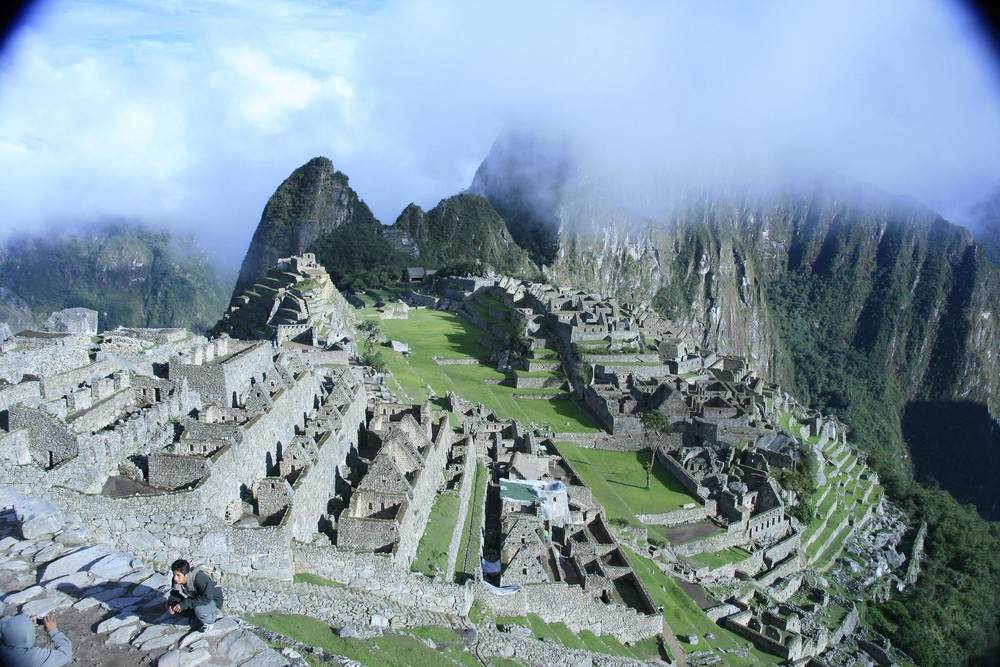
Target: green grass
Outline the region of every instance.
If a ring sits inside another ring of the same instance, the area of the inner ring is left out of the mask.
[[[697,498],[688,493],[672,474],[659,465],[654,466],[650,489],[646,490],[646,468],[652,456],[651,451],[621,452],[582,448],[571,443],[559,442],[557,446],[559,451],[571,464],[592,490],[595,498],[604,508],[609,519],[623,519],[634,525],[639,524],[635,514],[652,514],[678,510],[686,503],[697,502]]]
[[[514,418],[525,424],[535,423],[548,426],[555,432],[600,432],[599,428],[571,400],[515,399],[512,394],[528,391],[505,384],[486,384],[486,381],[500,382],[506,380],[506,375],[487,365],[439,365],[433,359],[434,355],[444,359],[489,358],[489,352],[478,340],[482,332],[465,319],[451,312],[412,308],[408,320],[383,320],[380,324],[388,339],[407,342],[411,353],[405,357],[384,346],[379,348],[396,380],[412,402],[422,402],[427,395],[426,385],[430,385],[438,396],[445,396],[449,389],[473,404],[482,403],[502,417]]]
[[[653,605],[662,605],[664,609],[664,616],[674,634],[682,637],[691,634],[697,634],[702,640],[698,646],[691,647],[691,651],[704,650],[707,646],[717,649],[727,649],[746,648],[749,642],[728,630],[717,625],[709,619],[671,577],[664,575],[652,561],[637,554],[627,547],[622,547],[634,570],[645,586],[653,600]],[[749,667],[759,665],[775,665],[782,664],[782,659],[751,647],[747,658],[740,658],[731,652],[726,656],[727,664],[732,667]],[[714,634],[714,639],[710,640],[703,639],[708,632]],[[689,646],[682,640],[681,647]]]
[[[346,588],[346,585],[311,573],[298,573],[293,576],[293,581],[296,583],[301,583],[334,587],[341,588]]]
[[[751,555],[749,553],[737,547],[732,547],[716,552],[705,552],[693,555],[690,559],[708,566],[713,569],[732,563],[740,563]]]
[[[415,559],[411,566],[412,570],[432,575],[438,571],[444,571],[447,566],[448,551],[455,529],[460,507],[460,499],[457,495],[446,493],[437,496],[431,511],[427,526],[418,547]]]
[[[244,617],[250,623],[302,642],[308,645],[322,648],[325,652],[345,656],[365,665],[383,667],[438,667],[452,661],[444,659],[442,653],[456,659],[450,651],[435,651],[413,636],[387,635],[366,640],[340,638],[333,629],[324,622],[306,616],[294,614],[264,614]],[[459,663],[472,667],[477,662],[463,661]]]
[[[463,583],[474,576],[475,570],[480,564],[481,541],[482,537],[480,527],[482,520],[482,510],[488,476],[488,472],[482,463],[477,463],[473,490],[470,496],[470,504],[462,531],[462,535],[457,556],[455,572],[455,580],[459,583]]]

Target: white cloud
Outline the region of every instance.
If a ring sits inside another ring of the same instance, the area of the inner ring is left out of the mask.
[[[952,215],[984,186],[1000,183],[1000,108],[996,62],[959,6],[930,0],[824,3],[783,1],[746,3],[546,1],[328,3],[319,1],[122,3],[54,0],[40,5],[0,58],[0,202],[7,231],[109,215],[141,218],[199,231],[209,241],[227,244],[222,254],[240,259],[268,197],[291,171],[317,154],[330,157],[383,222],[390,222],[410,200],[427,207],[465,187],[499,131],[513,124],[529,124],[569,134],[618,177],[666,167],[673,173],[751,172],[761,174],[801,162],[828,166],[895,191],[911,193]]]

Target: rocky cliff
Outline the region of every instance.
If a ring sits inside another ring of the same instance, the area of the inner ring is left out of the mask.
[[[311,249],[317,240],[341,226],[355,224],[373,228],[377,222],[368,207],[348,185],[348,177],[335,169],[331,161],[324,157],[316,157],[295,171],[279,186],[266,205],[240,270],[233,297],[240,295],[270,269],[279,258],[299,255]]]

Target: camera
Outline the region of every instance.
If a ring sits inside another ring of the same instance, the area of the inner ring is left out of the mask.
[[[35,620],[36,624],[41,625],[39,626],[44,625],[45,617],[46,616],[39,616],[35,618]]]

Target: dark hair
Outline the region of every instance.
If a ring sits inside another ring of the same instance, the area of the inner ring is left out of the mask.
[[[172,563],[171,567],[171,571],[178,572],[182,574],[186,574],[190,573],[191,569],[190,565],[188,561],[183,559],[178,559]]]

